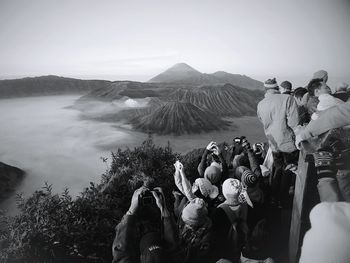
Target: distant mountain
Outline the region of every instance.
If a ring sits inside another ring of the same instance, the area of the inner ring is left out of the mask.
[[[236,117],[248,115],[256,115],[256,109],[258,101],[263,98],[263,93],[260,91],[253,91],[231,85],[230,83],[222,85],[204,86],[192,89],[179,89],[168,96],[168,100],[189,102],[196,106],[222,116],[234,116]]]
[[[193,68],[185,63],[179,63],[160,74],[149,80],[149,82],[154,83],[176,83],[180,84],[201,85],[205,85],[224,84],[228,83],[236,86],[248,89],[263,89],[263,83],[244,75],[234,74],[228,73],[223,71],[219,71],[212,74],[208,74],[202,73]]]
[[[149,114],[134,118],[131,122],[135,129],[145,132],[153,132],[159,134],[173,134],[178,135],[186,133],[199,133],[204,131],[207,132],[215,130],[225,129],[229,126],[229,122],[220,119],[215,114],[202,109],[192,104],[187,102],[171,101],[157,108]]]
[[[98,88],[103,88],[108,86],[112,83],[110,81],[102,80],[85,80],[70,78],[60,77],[51,75],[49,76],[44,76],[31,78],[27,78],[8,80],[0,80],[0,98],[9,98],[18,97],[35,96],[50,95],[73,94],[85,93]]]
[[[162,93],[157,91],[159,85],[157,85],[146,83],[130,81],[117,81],[109,84],[108,86],[95,89],[80,98],[79,101],[90,100],[92,99],[106,101],[110,101],[118,99],[127,96],[131,98],[160,97]]]
[[[1,201],[9,196],[15,189],[15,188],[19,183],[22,179],[25,173],[24,171],[16,167],[11,166],[6,164],[2,162],[0,162],[0,201]]]

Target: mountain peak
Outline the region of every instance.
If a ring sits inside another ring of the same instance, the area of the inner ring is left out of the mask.
[[[177,63],[167,70],[168,71],[180,71],[187,72],[191,71],[194,72],[198,72],[199,74],[199,71],[198,71],[192,67],[185,63]]]
[[[156,76],[149,81],[152,82],[160,82],[171,83],[180,81],[184,79],[193,78],[197,78],[203,74],[185,63],[177,63],[162,73]]]

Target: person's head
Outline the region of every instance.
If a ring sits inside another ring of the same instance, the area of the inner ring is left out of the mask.
[[[211,183],[208,179],[204,178],[197,178],[194,183],[192,187],[192,191],[197,197],[202,198],[207,198],[214,199],[218,196],[219,192],[217,187],[211,184]]]
[[[317,97],[323,94],[331,94],[331,90],[330,89],[325,82],[321,79],[314,79],[312,80],[311,80],[307,87],[308,91],[311,96],[315,96]]]
[[[192,227],[199,227],[203,225],[207,220],[208,211],[206,207],[206,204],[203,199],[198,198],[194,198],[196,199],[191,200],[185,207],[182,212],[181,218],[185,224],[186,224]]]
[[[303,97],[308,91],[308,90],[302,87],[299,87],[295,89],[293,95],[295,99],[298,106],[301,106],[302,105],[302,101]]]
[[[222,172],[219,166],[216,162],[212,162],[211,165],[206,168],[204,174],[204,178],[208,179],[210,182],[211,183],[215,185],[216,184],[220,181]]]
[[[254,187],[256,186],[258,182],[258,178],[251,170],[246,168],[243,172],[241,176],[241,182],[243,186],[248,187]]]
[[[226,203],[230,205],[238,205],[239,203],[238,198],[242,190],[242,186],[240,181],[236,179],[230,178],[224,181],[222,188],[223,194],[226,200]]]
[[[140,262],[143,263],[160,263],[164,262],[163,259],[164,252],[162,246],[160,233],[158,232],[151,232],[146,234],[141,238],[140,243]]]
[[[292,90],[292,86],[291,82],[287,81],[283,81],[280,85],[279,90],[281,94],[290,94]]]
[[[277,82],[275,78],[271,78],[273,79],[269,79],[264,82],[265,91],[268,92],[275,92],[279,90],[279,88]]]
[[[326,83],[328,80],[328,75],[327,71],[323,70],[320,70],[318,71],[313,74],[313,78],[311,79],[322,79],[322,81]]]

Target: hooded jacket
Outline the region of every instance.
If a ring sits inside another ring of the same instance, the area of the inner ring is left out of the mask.
[[[259,103],[257,107],[257,114],[260,120],[263,124],[265,134],[269,142],[269,144],[273,152],[292,152],[296,150],[295,144],[294,143],[295,139],[293,130],[298,124],[299,120],[298,109],[295,100],[292,96],[278,93],[278,91],[270,90],[265,94],[265,98],[261,101]]]

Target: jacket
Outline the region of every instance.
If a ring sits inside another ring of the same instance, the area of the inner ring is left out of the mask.
[[[265,134],[269,142],[269,144],[273,152],[292,152],[296,150],[296,147],[294,143],[294,134],[293,129],[298,125],[299,121],[298,108],[295,100],[292,96],[284,94],[279,94],[278,91],[270,91],[265,94],[265,98],[261,101],[259,103],[257,107],[257,114],[260,120],[263,124]]]
[[[297,142],[303,141],[319,135],[324,133],[330,130],[350,125],[350,101],[342,104],[328,109],[319,113],[317,119],[310,122],[304,129],[300,129],[297,134],[298,139]]]
[[[116,233],[114,241],[112,247],[112,251],[113,259],[112,263],[140,263],[140,250],[139,245],[140,233],[137,233],[137,216],[133,215],[126,215],[122,219],[115,229]],[[162,240],[165,250],[165,255],[167,258],[167,262],[176,262],[172,259],[176,255],[181,255],[183,257],[180,250],[178,246],[178,236],[175,222],[171,216],[163,217],[163,223]],[[183,261],[179,260],[175,261],[179,263]]]

